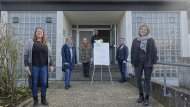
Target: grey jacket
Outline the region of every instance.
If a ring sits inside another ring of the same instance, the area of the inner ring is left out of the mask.
[[[27,66],[31,67],[32,63],[32,50],[34,42],[32,39],[28,39],[30,40],[26,41],[24,49],[24,62],[25,66]],[[47,42],[48,52],[48,63],[51,67],[53,65],[52,54],[51,46],[50,46],[49,42]]]

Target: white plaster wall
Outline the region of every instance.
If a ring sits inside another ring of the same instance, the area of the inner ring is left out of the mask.
[[[118,31],[117,34],[118,35],[117,38],[118,41],[120,37],[124,38],[125,39],[125,43],[127,46],[129,51],[129,55],[127,60],[130,61],[131,61],[130,57],[130,53],[132,41],[132,12],[130,11],[126,11],[123,16],[119,22],[117,27]],[[126,75],[128,78],[129,74],[129,73],[133,73],[133,72],[130,62],[126,64],[128,64],[127,71],[127,75]]]
[[[65,38],[70,35],[71,35],[71,31],[72,27],[70,23],[70,22],[66,16],[63,11],[57,11],[57,30],[56,45],[56,80],[61,80],[62,78],[62,74],[63,74],[61,69],[62,65],[61,49],[63,45],[65,42]]]
[[[125,39],[126,41],[126,14],[127,16],[126,12],[125,12],[120,20],[117,25],[117,30],[118,28],[117,32],[118,31],[117,33],[118,37],[117,35],[117,40],[119,41],[119,37],[120,39],[121,37]],[[118,42],[117,46],[119,43],[120,42]]]
[[[121,39],[121,37],[125,39],[125,43],[128,47],[129,51],[128,61],[130,61],[130,52],[132,41],[132,12],[130,11],[126,11],[120,21],[119,21],[117,29],[118,29],[117,36],[118,34],[117,39],[118,41],[120,37]]]
[[[132,12],[130,11],[126,11],[126,45],[128,46],[129,52],[128,61],[131,61],[130,56],[130,54],[132,42],[133,38],[132,40]]]
[[[182,57],[190,57],[190,46],[188,32],[188,20],[187,11],[181,11],[180,14],[180,29],[181,33],[180,31],[181,37],[181,46],[182,54],[181,52]]]

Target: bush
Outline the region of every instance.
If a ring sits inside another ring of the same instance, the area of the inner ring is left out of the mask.
[[[19,49],[21,45],[18,44],[16,39],[14,36],[14,31],[10,24],[4,24],[0,23],[0,105],[5,105],[6,103],[10,105],[8,106],[12,106],[16,103],[21,99],[25,97],[29,96],[30,91],[25,85],[21,87],[17,87],[17,82],[18,78],[17,74],[18,70],[17,67],[17,63],[18,59],[21,55],[19,51]]]

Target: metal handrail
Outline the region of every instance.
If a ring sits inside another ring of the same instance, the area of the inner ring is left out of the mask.
[[[190,64],[174,63],[161,62],[157,62],[158,65],[163,65],[164,67],[164,75],[163,79],[164,83],[164,89],[163,87],[164,92],[163,95],[167,97],[171,97],[171,92],[169,92],[167,91],[166,82],[167,75],[166,72],[166,66],[170,65],[171,66],[185,67],[190,67]],[[132,61],[128,61],[126,62],[130,62]]]
[[[182,63],[179,64],[174,63],[176,64],[173,63],[169,63],[165,62],[163,63],[159,62],[156,64],[165,65],[175,66],[186,67],[190,67],[190,64],[180,64]]]
[[[184,67],[190,67],[190,64],[186,64],[178,63],[173,63],[161,62],[157,62],[157,64],[164,65],[179,66]],[[130,62],[132,61],[128,61],[126,62]]]
[[[166,66],[170,65],[171,66],[185,67],[190,67],[190,64],[180,64],[182,63],[178,64],[174,63],[176,64],[172,63],[163,62],[165,63],[163,63],[159,62],[156,64],[163,65],[164,65],[164,75],[163,79],[164,83],[164,89],[163,87],[164,91],[164,96],[169,97],[171,97],[171,92],[169,92],[167,91],[166,82],[167,75],[166,72]]]

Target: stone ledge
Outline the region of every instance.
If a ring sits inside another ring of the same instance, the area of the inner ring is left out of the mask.
[[[163,95],[164,92],[163,87],[163,83],[159,82],[154,80],[153,82],[152,80],[152,97],[156,100],[160,102],[162,104],[167,107],[190,107],[190,90],[187,89],[174,86],[167,85],[167,92],[170,92],[171,93],[171,97],[167,97]],[[129,81],[132,85],[137,86],[135,76],[133,75],[131,75],[131,79],[130,77]]]

